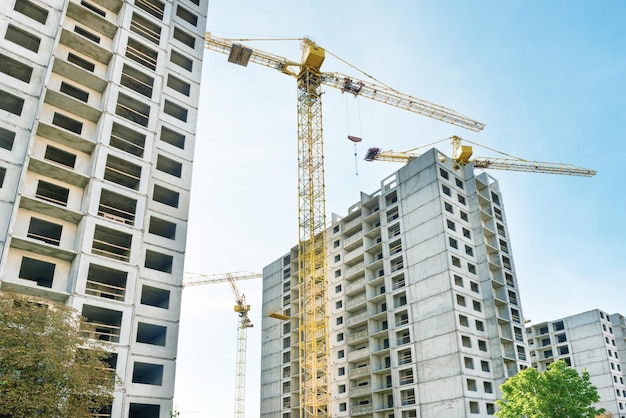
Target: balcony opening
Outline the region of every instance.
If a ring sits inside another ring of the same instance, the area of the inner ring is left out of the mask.
[[[171,51],[170,60],[173,63],[190,72],[192,71],[193,67],[193,60],[190,59],[179,53],[175,51]]]
[[[118,343],[120,339],[120,335],[122,316],[122,312],[85,304],[83,307],[82,314],[86,319],[88,326],[83,332],[86,337],[93,340],[105,341],[109,342]]]
[[[156,169],[163,172],[167,173],[180,179],[182,175],[182,163],[176,161],[172,159],[165,157],[162,155],[158,155],[157,160]]]
[[[138,93],[150,98],[152,97],[153,91],[154,78],[147,75],[131,66],[124,64],[120,81],[121,85],[129,88]]]
[[[413,370],[411,369],[404,369],[406,370],[401,370],[399,373],[400,381],[400,385],[403,385],[410,384],[414,383],[414,377]]]
[[[69,189],[41,180],[39,180],[35,195],[38,198],[50,202],[64,206],[67,206],[68,199],[69,193]]]
[[[74,98],[83,102],[87,102],[89,97],[89,93],[83,90],[69,84],[65,82],[61,82],[60,91]]]
[[[112,126],[112,130],[110,140],[110,145],[116,148],[135,156],[142,157],[144,153],[144,151],[146,136],[118,123],[114,122]]]
[[[138,14],[134,13],[133,12],[130,28],[131,31],[141,36],[147,40],[159,46],[161,33],[161,28],[156,24]]]
[[[117,270],[95,264],[90,264],[89,266],[86,284],[86,294],[102,298],[123,301],[125,296],[127,281],[127,272]]]
[[[161,346],[166,346],[166,341],[167,327],[161,326],[140,322],[138,323],[136,341],[142,343]]]
[[[133,190],[138,190],[139,188],[141,177],[141,167],[137,165],[132,164],[127,161],[112,155],[108,155],[104,175],[104,179]]]
[[[44,157],[47,160],[55,162],[69,168],[74,169],[76,160],[76,155],[66,151],[50,145],[47,145]]]
[[[175,239],[176,235],[176,224],[153,216],[151,216],[150,219],[149,229],[149,233],[161,236],[170,239]]]
[[[140,304],[166,309],[169,309],[169,305],[170,291],[164,289],[156,288],[151,286],[143,285],[142,288]]]
[[[183,150],[185,146],[185,136],[166,127],[162,125],[160,138],[161,140],[174,146]]]
[[[186,96],[190,96],[190,92],[191,86],[190,84],[176,77],[169,74],[167,80],[167,86],[180,93]]]
[[[20,116],[22,112],[24,104],[24,99],[20,97],[14,95],[4,90],[0,90],[0,109],[16,115]]]
[[[187,122],[188,116],[188,110],[185,108],[170,101],[166,99],[164,103],[163,110],[165,113],[178,119],[184,122]]]
[[[117,260],[128,262],[130,258],[132,235],[98,225],[96,225],[94,235],[92,246],[92,253]]]
[[[15,139],[16,133],[7,129],[0,127],[0,148],[2,148],[11,151],[13,147]]]
[[[168,255],[149,250],[146,250],[145,267],[151,269],[167,273],[171,273],[173,265],[173,256]]]
[[[130,225],[134,225],[137,200],[118,194],[102,188],[98,211],[98,215],[110,220]]]
[[[33,72],[33,68],[19,61],[13,59],[3,54],[0,54],[0,62],[2,62],[2,66],[0,66],[0,72],[4,73],[8,75],[26,83],[29,83]]]
[[[127,57],[143,66],[155,71],[158,57],[158,52],[155,51],[147,47],[141,43],[131,38],[129,38],[127,43],[126,56]]]
[[[160,418],[160,405],[149,404],[131,403],[129,410],[129,418]]]
[[[182,30],[177,27],[175,27],[173,32],[173,36],[174,38],[190,48],[193,49],[195,48],[195,37],[192,35]]]
[[[145,11],[160,20],[162,20],[164,16],[164,3],[158,0],[135,0],[135,6]]]
[[[132,382],[137,383],[161,386],[163,377],[163,365],[153,364],[149,363],[135,362],[133,368]]]
[[[68,130],[77,134],[80,135],[82,131],[83,123],[62,114],[55,112],[53,117],[52,124]]]
[[[399,365],[402,365],[412,363],[412,356],[411,351],[410,349],[406,349],[398,352],[398,361]]]
[[[153,196],[153,200],[178,209],[179,201],[179,193],[174,191],[170,190],[158,185],[154,185]]]
[[[40,23],[45,25],[48,15],[48,11],[45,9],[35,4],[28,0],[16,0],[14,7],[14,10]]]
[[[194,26],[197,26],[198,16],[193,13],[185,8],[181,7],[182,6],[177,6],[176,12],[176,16],[177,16]]]
[[[31,51],[37,53],[39,48],[41,39],[39,37],[35,36],[28,32],[10,24],[9,24],[6,31],[5,39]]]
[[[120,93],[118,99],[116,106],[115,113],[120,116],[130,121],[138,124],[147,128],[150,115],[150,105],[142,102],[124,94]]]
[[[90,72],[94,72],[95,68],[95,64],[74,54],[70,52],[71,53],[68,53],[67,61],[80,67]]]
[[[33,239],[39,240],[51,245],[59,246],[62,230],[62,225],[57,224],[43,220],[38,218],[32,217],[30,221],[27,237]]]
[[[26,280],[35,281],[37,285],[51,289],[56,265],[55,264],[34,259],[27,257],[23,257],[18,277]]]

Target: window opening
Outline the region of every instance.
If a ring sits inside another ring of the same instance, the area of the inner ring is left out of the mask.
[[[75,167],[76,155],[61,149],[55,147],[47,144],[46,150],[44,155],[44,159],[52,161],[72,169]]]
[[[37,286],[51,288],[56,265],[55,264],[27,257],[22,257],[21,265],[18,277],[22,279],[28,280],[36,282]]]
[[[14,10],[21,13],[30,18],[40,23],[45,25],[48,15],[48,11],[45,9],[35,4],[28,0],[16,0]]]
[[[144,150],[146,135],[137,132],[123,125],[113,122],[110,140],[110,145],[116,148],[135,156],[142,157],[144,153]]]
[[[89,93],[81,89],[75,87],[65,82],[61,82],[60,91],[83,102],[87,102],[89,97]]]
[[[166,127],[162,125],[160,139],[165,142],[174,146],[183,150],[185,146],[185,136]]]
[[[9,24],[5,35],[5,39],[31,51],[37,53],[40,45],[41,39],[38,37],[33,35],[26,31],[16,27],[16,26]]]
[[[60,186],[41,180],[39,180],[35,196],[40,199],[57,204],[64,206],[67,205],[69,193],[69,189]]]
[[[24,99],[20,97],[14,95],[4,90],[0,90],[0,109],[4,110],[10,113],[20,116],[22,112],[24,104]]]
[[[33,68],[27,65],[22,62],[16,60],[3,54],[0,54],[0,61],[2,64],[0,67],[0,72],[4,73],[10,76],[26,83],[29,83],[33,72]]]
[[[0,127],[0,148],[2,148],[10,151],[13,147],[16,134],[15,132],[8,130],[4,128]]]
[[[59,246],[62,230],[62,225],[57,224],[38,218],[32,217],[30,221],[27,237],[33,239],[39,240],[51,245]]]
[[[94,72],[95,68],[95,64],[91,63],[91,62],[76,55],[70,52],[68,55],[67,61],[80,67],[90,72]]]
[[[127,87],[136,92],[151,99],[153,91],[154,78],[149,76],[138,70],[128,65],[124,64],[120,81],[120,85]]]
[[[190,96],[190,92],[191,86],[190,84],[176,77],[169,74],[167,80],[167,86],[186,96]]]
[[[74,32],[92,41],[97,44],[99,44],[101,39],[100,37],[89,31],[77,25],[74,28]]]
[[[157,45],[160,43],[161,29],[158,25],[153,23],[140,15],[133,13],[130,28],[131,31],[138,34],[147,40]]]

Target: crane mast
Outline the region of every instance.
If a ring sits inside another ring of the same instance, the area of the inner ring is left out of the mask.
[[[245,67],[252,62],[271,68],[296,78],[297,82],[298,136],[298,201],[299,232],[298,253],[298,318],[299,326],[298,336],[300,392],[300,418],[328,418],[330,397],[329,388],[329,358],[327,255],[325,205],[324,160],[322,126],[321,86],[326,85],[354,95],[358,95],[432,118],[475,131],[483,129],[483,124],[444,107],[400,93],[395,90],[336,73],[326,73],[319,71],[325,56],[325,50],[308,39],[303,39],[303,57],[299,63],[206,33],[205,48],[228,55],[228,61]]]
[[[300,293],[299,308],[300,407],[304,417],[327,417],[330,398],[328,386],[329,358],[329,342],[327,312],[327,265],[323,144],[322,129],[321,74],[319,69],[324,59],[324,50],[305,40],[301,72],[298,76],[298,158],[299,175],[298,179],[299,209],[298,280]]]
[[[229,278],[229,282],[237,304],[234,306],[234,310],[239,316],[237,332],[236,376],[235,383],[235,397],[234,418],[245,418],[245,397],[246,363],[247,341],[247,329],[254,326],[248,316],[250,309],[250,305],[246,304],[245,295],[240,293],[233,278]]]

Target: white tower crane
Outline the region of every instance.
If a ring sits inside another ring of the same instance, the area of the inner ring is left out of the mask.
[[[185,273],[183,283],[183,287],[220,283],[228,281],[235,298],[236,303],[233,309],[238,315],[236,361],[234,418],[245,418],[245,393],[247,338],[247,329],[254,327],[248,315],[251,308],[246,302],[245,295],[240,292],[235,283],[238,280],[243,280],[261,278],[263,274],[248,272],[236,272],[232,273],[208,274]]]

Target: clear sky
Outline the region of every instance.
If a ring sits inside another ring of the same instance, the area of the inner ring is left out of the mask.
[[[359,200],[359,191],[374,192],[382,179],[400,167],[391,163],[366,163],[361,158],[369,146],[405,150],[456,135],[525,159],[569,163],[599,171],[593,178],[497,171],[489,172],[500,181],[525,318],[538,323],[596,308],[626,314],[626,272],[617,261],[626,259],[626,195],[623,163],[626,152],[626,4],[623,0],[427,1],[326,1],[306,2],[234,0],[210,0],[207,30],[224,37],[312,37],[318,44],[399,91],[445,106],[487,124],[483,132],[475,133],[379,103],[347,96],[327,87],[323,95],[327,213],[345,214],[348,207]],[[245,270],[261,272],[263,267],[286,253],[297,241],[296,80],[271,69],[252,64],[246,68],[227,63],[225,55],[206,50],[203,75],[185,271],[209,274]],[[181,417],[232,417],[233,413],[237,316],[232,309],[234,301],[227,283],[184,289],[181,318],[175,403]],[[261,282],[237,282],[252,306],[251,318],[256,326],[248,331],[247,417],[259,416],[261,323]],[[251,46],[298,61],[301,53],[297,41],[248,42]],[[322,69],[366,77],[329,56]],[[362,136],[356,168],[353,148],[346,135]],[[492,151],[477,149],[475,155],[498,156]],[[449,142],[436,147],[449,154]]]

